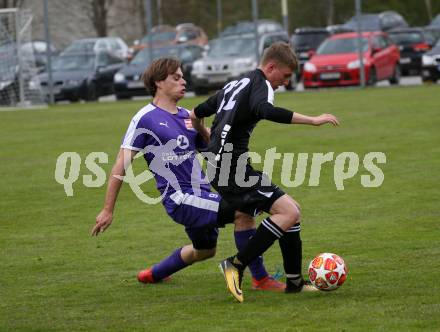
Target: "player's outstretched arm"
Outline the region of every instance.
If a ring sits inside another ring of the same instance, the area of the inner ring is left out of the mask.
[[[117,159],[112,169],[109,179],[106,193],[104,206],[103,208],[96,218],[96,223],[91,232],[91,236],[97,236],[104,231],[111,225],[113,217],[113,212],[116,202],[119,191],[122,184],[122,180],[118,177],[123,177],[125,174],[125,169],[132,161],[137,152],[138,151],[125,150],[127,149],[121,149],[118,154]]]
[[[198,132],[207,143],[209,143],[210,139],[210,129],[204,126],[204,118],[198,118],[195,114],[194,109],[193,109],[190,114],[190,120],[191,118],[193,128]]]
[[[338,120],[334,115],[330,114],[322,114],[318,116],[308,116],[295,112],[293,116],[292,117],[292,124],[304,124],[318,126],[328,123],[333,124],[331,125],[336,126],[340,125]]]

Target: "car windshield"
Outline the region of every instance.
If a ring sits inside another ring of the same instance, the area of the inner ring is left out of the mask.
[[[361,30],[366,31],[376,31],[381,30],[380,21],[379,17],[376,15],[361,15],[360,20]],[[350,19],[346,24],[344,24],[345,27],[354,30],[358,29],[357,28],[357,20],[356,16]]]
[[[293,37],[293,45],[298,48],[303,48],[308,47],[311,49],[316,49],[321,43],[323,41],[327,38],[328,34],[323,32],[315,33],[309,33],[295,34]]]
[[[239,34],[254,33],[255,29],[254,22],[241,22],[234,25],[226,27],[224,31],[220,35],[221,37]],[[281,31],[284,29],[280,24],[276,22],[264,21],[258,21],[257,28],[258,34],[264,34],[262,33]]]
[[[152,49],[146,48],[139,52],[131,62],[131,64],[140,65],[144,65],[146,66],[151,62],[150,57],[150,52],[151,50],[152,58],[155,59],[161,57],[169,56],[172,57],[179,57],[180,51],[179,47],[168,47],[164,48],[156,48]]]
[[[430,52],[431,53],[436,53],[436,54],[440,53],[440,38]]]
[[[413,31],[411,32],[394,32],[389,34],[389,36],[393,42],[399,45],[409,45],[413,44],[422,43],[423,41],[423,36],[421,32]]]
[[[55,71],[64,71],[85,70],[93,70],[95,62],[95,56],[92,54],[67,55],[66,55],[66,54],[53,59],[52,68]]]
[[[151,36],[151,41],[154,42],[164,42],[173,41],[176,37],[177,32],[175,31],[165,31],[167,32],[162,32],[152,33]],[[148,42],[149,35],[148,35],[144,37],[141,42],[143,44],[147,44]]]
[[[339,39],[328,39],[320,45],[317,51],[318,56],[319,55],[333,54],[354,53],[358,52],[357,38],[341,38]],[[368,40],[365,38],[361,38],[361,46],[362,52],[368,51]]]
[[[77,41],[79,42],[74,42],[63,51],[63,53],[73,53],[88,52],[92,52],[94,51],[95,41]]]
[[[440,14],[436,16],[430,24],[432,26],[440,26]]]
[[[244,37],[226,38],[222,38],[214,40],[210,43],[210,47],[208,53],[209,57],[217,58],[221,57],[244,56],[251,55],[255,54],[255,39],[252,35],[252,37]]]

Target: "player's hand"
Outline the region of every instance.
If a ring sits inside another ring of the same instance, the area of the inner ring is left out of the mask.
[[[315,117],[313,121],[313,125],[318,126],[319,126],[323,124],[330,123],[334,126],[338,126],[339,125],[339,121],[338,120],[334,115],[330,114],[322,114],[319,116]]]
[[[207,127],[204,127],[204,130],[200,133],[204,141],[209,144],[210,142],[211,129]]]
[[[91,232],[92,237],[93,236],[97,236],[101,233],[103,232],[111,225],[113,217],[112,213],[104,209],[97,215],[96,220],[96,224],[93,228]]]

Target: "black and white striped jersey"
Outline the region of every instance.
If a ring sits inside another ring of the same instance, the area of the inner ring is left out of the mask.
[[[196,107],[194,111],[197,118],[203,118],[215,114],[215,118],[211,130],[211,140],[208,147],[208,151],[215,154],[216,165],[220,165],[224,152],[232,153],[231,170],[230,179],[233,179],[234,174],[236,167],[238,158],[244,154],[247,155],[250,137],[256,125],[260,120],[265,119],[276,122],[285,123],[291,123],[293,112],[289,111],[285,109],[273,106],[274,92],[268,80],[260,69],[256,69],[240,79],[229,82],[218,92],[203,103]],[[245,161],[248,157],[242,157]],[[227,143],[232,143],[232,151],[231,146]]]

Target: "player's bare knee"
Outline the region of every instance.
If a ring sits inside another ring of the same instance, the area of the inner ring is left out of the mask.
[[[285,217],[287,220],[290,227],[294,226],[294,225],[299,223],[301,214],[300,210],[296,204],[293,204],[289,206],[285,213]]]

